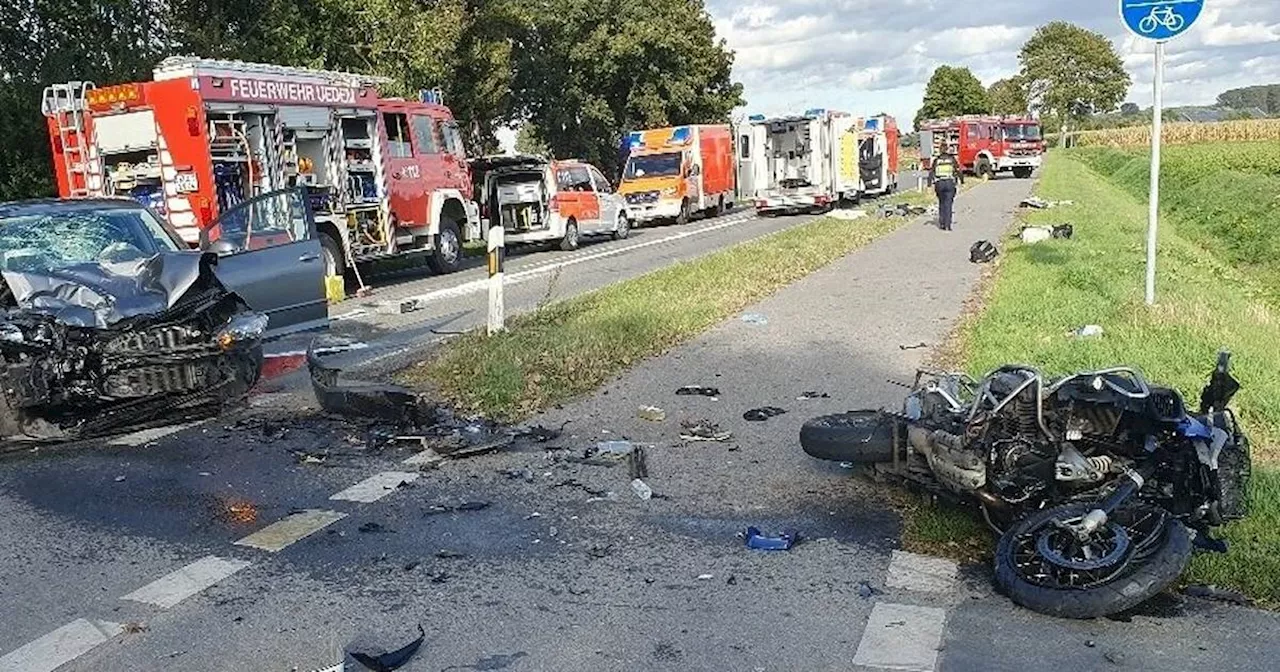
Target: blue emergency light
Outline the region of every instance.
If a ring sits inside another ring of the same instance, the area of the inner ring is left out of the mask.
[[[866,120],[864,126],[865,130],[872,131],[878,131],[880,128],[880,118],[872,118]]]
[[[805,116],[809,118],[814,118],[818,117],[822,115],[826,112],[825,108],[811,108],[805,112]]]
[[[692,134],[692,129],[687,126],[682,126],[674,129],[671,135],[669,142],[671,144],[686,144],[691,140]]]
[[[438,89],[425,90],[420,90],[420,102],[430,104],[443,104],[443,92],[437,88]]]
[[[758,121],[763,121],[767,118],[762,114],[749,115],[748,120],[753,122]]]
[[[631,149],[635,149],[643,146],[644,145],[642,132],[632,132],[627,136],[627,141]]]

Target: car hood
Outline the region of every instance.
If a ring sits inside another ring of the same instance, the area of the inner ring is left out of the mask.
[[[193,251],[164,253],[141,259],[123,262],[78,264],[42,272],[0,271],[19,308],[48,315],[69,326],[96,328],[107,328],[120,321],[139,316],[159,314],[173,307],[199,279],[206,268],[211,271],[217,260],[217,255]]]
[[[633,178],[623,181],[620,185],[618,190],[620,194],[624,195],[652,191],[660,191],[666,188],[678,187],[681,181],[679,176],[668,176]]]

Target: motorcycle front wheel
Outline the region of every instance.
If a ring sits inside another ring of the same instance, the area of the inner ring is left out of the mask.
[[[999,589],[1018,605],[1051,616],[1080,619],[1100,617],[1126,611],[1150,599],[1176,580],[1186,568],[1192,553],[1191,537],[1182,523],[1159,508],[1141,504],[1117,510],[1085,543],[1078,540],[1067,527],[1085,516],[1096,505],[1088,503],[1073,503],[1036,512],[1011,526],[999,540],[995,557],[995,579]]]

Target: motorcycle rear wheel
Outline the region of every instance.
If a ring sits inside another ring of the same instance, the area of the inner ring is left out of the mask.
[[[899,420],[878,410],[860,410],[814,418],[803,424],[800,434],[800,444],[805,453],[818,459],[859,464],[892,462],[894,446],[894,426]]]
[[[1040,613],[1065,618],[1083,619],[1107,616],[1133,608],[1159,593],[1178,578],[1187,567],[1192,551],[1190,535],[1181,522],[1157,508],[1141,505],[1115,512],[1107,526],[1121,526],[1127,531],[1117,535],[1127,537],[1128,549],[1117,562],[1102,565],[1091,571],[1073,572],[1042,554],[1043,545],[1036,545],[1044,534],[1053,534],[1053,522],[1082,517],[1096,505],[1089,503],[1073,503],[1040,511],[1026,517],[1008,529],[999,541],[995,556],[996,584],[1014,603]],[[1145,514],[1160,516],[1156,521],[1140,517]],[[1067,585],[1063,585],[1061,577],[1067,577]]]

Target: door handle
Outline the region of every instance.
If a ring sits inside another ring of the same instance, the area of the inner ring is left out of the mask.
[[[318,260],[320,256],[317,252],[312,254],[304,254],[300,256],[298,260],[301,262],[310,262]]]

